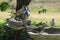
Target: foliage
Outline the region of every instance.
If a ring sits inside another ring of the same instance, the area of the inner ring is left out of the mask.
[[[4,21],[2,20],[0,20],[0,27],[2,27],[4,23]]]
[[[29,35],[28,36],[27,32],[26,28],[21,29],[19,30],[15,30],[11,28],[4,25],[4,21],[0,20],[0,40],[16,40],[14,39],[19,40],[30,40],[31,39]],[[16,37],[18,38],[15,38]]]
[[[15,12],[14,8],[13,11],[12,9],[10,13],[15,13]]]
[[[2,11],[6,11],[9,7],[9,3],[7,2],[2,1],[0,4],[0,10]]]
[[[38,26],[42,25],[43,22],[42,21],[32,20],[32,25]],[[49,25],[47,21],[45,24],[46,27],[49,27]]]
[[[49,25],[47,21],[45,24],[46,27],[49,27]]]
[[[39,24],[39,22],[35,20],[32,20],[32,25],[38,26]]]

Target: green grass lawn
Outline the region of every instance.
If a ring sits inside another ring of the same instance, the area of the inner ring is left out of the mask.
[[[42,22],[41,21],[46,23],[47,22],[49,26],[49,23],[54,17],[55,21],[55,27],[60,27],[60,14],[59,13],[55,14],[56,13],[50,14],[51,13],[42,14],[44,13],[40,14],[36,14],[32,13],[31,15],[30,13],[30,18],[29,18],[32,22],[35,21],[36,21],[36,23]]]
[[[32,40],[60,40],[60,36],[47,36],[37,35],[39,36],[35,35],[36,36],[32,35],[30,36],[34,39]]]
[[[50,20],[54,18],[55,20],[55,25],[56,27],[60,27],[60,5],[44,5],[42,6],[44,7],[40,8],[42,5],[43,4],[32,4],[32,2],[29,6],[29,7],[31,11],[30,18],[29,19],[33,21],[31,22],[36,21],[38,23],[42,21],[42,22],[46,22],[47,20],[48,24],[49,25]],[[38,13],[39,10],[43,9],[43,8],[47,10],[46,14],[43,13],[39,14]]]
[[[29,6],[30,9],[32,13],[38,13],[38,11],[42,9],[46,9],[47,11],[47,13],[60,13],[60,5],[47,5],[43,4],[45,5],[39,4],[38,3],[36,4],[31,3]],[[42,8],[42,6],[43,6],[43,7]]]
[[[0,27],[2,27],[5,21],[1,20],[0,21]]]

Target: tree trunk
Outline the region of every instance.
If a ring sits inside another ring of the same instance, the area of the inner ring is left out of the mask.
[[[21,4],[21,0],[17,0],[16,11],[20,9],[21,9],[22,5]]]
[[[32,40],[29,35],[28,35],[27,30],[26,28],[21,28],[20,30],[18,26],[16,26],[16,28],[13,26],[12,28],[11,25],[10,26],[6,26],[4,25],[2,30],[3,30],[3,33],[1,33],[2,34],[2,39],[0,39],[0,40]],[[24,4],[22,3],[23,2],[22,0],[17,0],[17,5],[16,5],[16,12],[17,10],[21,9],[22,6]],[[7,21],[8,24],[11,24],[10,22]],[[13,24],[12,25],[14,25],[14,22],[12,22]],[[16,30],[17,28],[18,30]],[[24,0],[27,1],[27,0]],[[22,2],[21,1],[22,1]],[[21,5],[22,4],[22,5]],[[11,21],[11,20],[10,20]],[[16,20],[17,21],[17,20]],[[14,29],[15,28],[15,29]]]

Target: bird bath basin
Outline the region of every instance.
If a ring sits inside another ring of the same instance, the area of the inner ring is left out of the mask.
[[[41,33],[41,35],[46,35],[55,36],[59,36],[60,34],[60,28],[58,27],[56,28],[47,28],[43,31],[46,33]]]
[[[56,28],[46,28],[44,32],[47,32],[49,34],[60,34],[60,28],[58,27]]]
[[[41,35],[39,34],[43,35],[47,35],[56,36],[60,35],[60,28],[58,27],[56,28],[45,28],[44,32],[42,33],[35,33],[29,32],[30,34],[35,35]]]

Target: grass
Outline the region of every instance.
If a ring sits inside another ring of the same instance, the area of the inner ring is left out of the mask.
[[[34,40],[60,40],[60,36],[47,36],[37,35],[33,36],[35,35],[30,35],[33,39]]]
[[[2,27],[4,23],[7,18],[10,18],[10,13],[6,12],[0,12],[0,27]]]
[[[5,21],[4,20],[0,20],[0,27],[2,27]]]
[[[41,22],[42,21],[42,22],[48,22],[48,26],[51,19],[53,19],[54,18],[55,19],[55,27],[60,27],[60,5],[46,5],[44,4],[44,5],[36,3],[36,4],[31,3],[29,6],[31,11],[30,18],[29,19],[32,20],[33,23],[33,20],[37,21],[37,22]],[[38,14],[38,12],[39,10],[43,9],[43,8],[47,10],[46,14],[42,13],[41,14]],[[41,6],[43,6],[42,8]],[[33,5],[35,5],[33,6]],[[41,8],[40,7],[41,7]]]
[[[55,20],[55,25],[56,27],[60,27],[60,14],[59,13],[55,14],[56,13],[51,14],[49,13],[43,14],[45,13],[39,14],[35,14],[33,13],[31,14],[29,19],[33,21],[34,20],[38,22],[42,22],[41,21],[46,23],[47,21],[49,25],[50,20],[54,18]]]
[[[44,3],[44,5],[36,3],[37,4],[31,3],[29,6],[32,13],[38,13],[39,10],[43,9],[43,8],[47,10],[47,12],[52,13],[56,13],[60,12],[60,5],[45,5]],[[33,5],[34,5],[34,6],[33,7]],[[42,8],[42,6],[43,6],[43,7]],[[40,7],[41,7],[41,8],[40,9]]]
[[[0,19],[5,20],[8,18],[10,18],[11,13],[5,12],[0,12]]]

